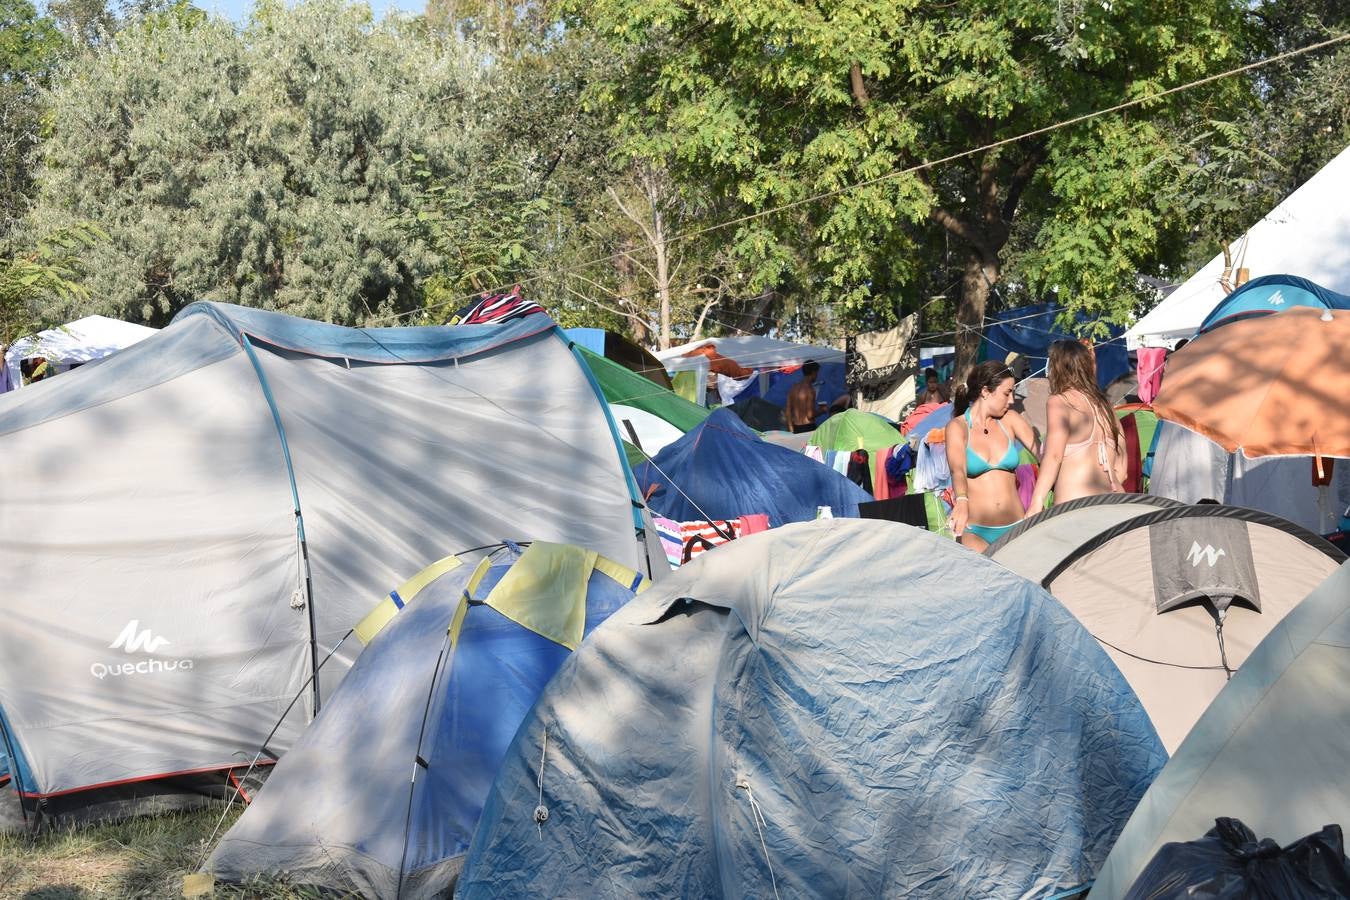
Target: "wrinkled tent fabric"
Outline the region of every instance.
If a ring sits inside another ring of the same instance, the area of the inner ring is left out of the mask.
[[[34,356],[42,357],[59,372],[67,370],[73,364],[88,363],[99,360],[149,337],[157,333],[154,328],[96,315],[79,319],[58,328],[50,329],[14,342],[5,352],[3,377],[0,377],[0,392],[18,389],[23,386],[20,365],[23,359]]]
[[[983,555],[1021,576],[1039,584],[1061,563],[1092,537],[1123,522],[1157,510],[1183,506],[1179,502],[1165,497],[1143,494],[1101,494],[1057,504],[1016,524],[983,551]]]
[[[460,898],[515,897],[1029,897],[1088,882],[1165,757],[1138,703],[1105,655],[1061,607],[1034,585],[932,534],[894,522],[833,520],[801,524],[738,540],[682,569],[611,617],[561,668],[517,733],[490,794],[458,888]],[[531,815],[538,803],[549,813],[540,826]]]
[[[1350,459],[1350,403],[1342,402],[1350,393],[1350,361],[1345,352],[1350,343],[1350,311],[1296,308],[1278,314],[1238,321],[1199,337],[1170,357],[1160,393],[1153,405],[1158,416],[1202,434],[1231,453],[1240,450],[1248,457],[1320,455]]]
[[[1277,517],[1238,507],[1199,505],[1164,509],[1138,516],[1087,538],[1040,581],[1102,645],[1133,688],[1169,753],[1176,749],[1201,714],[1227,682],[1227,670],[1239,671],[1252,651],[1274,627],[1345,559],[1345,555],[1320,537]],[[1218,609],[1226,609],[1221,635],[1216,628]]]
[[[792,450],[763,441],[728,409],[718,409],[701,425],[667,447],[650,462],[634,467],[634,478],[653,512],[671,520],[733,519],[747,514],[768,514],[772,527],[816,518],[817,506],[830,506],[834,516],[856,517],[858,503],[871,501],[871,496],[834,470]]]
[[[0,398],[0,448],[9,466],[0,488],[0,587],[8,612],[0,637],[0,707],[7,719],[21,788],[32,802],[46,799],[49,810],[93,802],[88,789],[139,790],[143,779],[245,766],[321,657],[334,647],[373,598],[450,541],[468,548],[511,538],[571,541],[635,568],[642,564],[630,478],[598,391],[551,321],[539,314],[498,326],[350,329],[225,305],[193,304],[164,331],[104,361]],[[310,690],[270,745],[284,752],[314,710]],[[349,643],[322,669],[321,690],[326,697],[350,665],[357,649]]]
[[[1307,279],[1292,275],[1279,274],[1264,276],[1248,282],[1227,296],[1206,318],[1197,331],[1201,334],[1242,319],[1276,314],[1297,307],[1350,310],[1350,296],[1331,291]]]
[[[826,450],[864,450],[875,452],[905,441],[903,437],[895,426],[880,416],[854,409],[850,409],[833,415],[820,424],[813,433],[811,444]]]
[[[1027,359],[1029,376],[1046,372],[1050,344],[1059,340],[1078,340],[1075,336],[1062,331],[1056,323],[1063,309],[1056,304],[1035,304],[994,313],[984,330],[982,352],[985,358],[1003,360],[1010,353],[1016,353]],[[1120,327],[1111,326],[1108,340],[1094,344],[1098,383],[1103,389],[1118,377],[1131,371]],[[1083,326],[1093,321],[1081,312],[1076,315],[1076,321]]]
[[[1286,844],[1329,823],[1350,822],[1350,779],[1345,778],[1345,753],[1350,741],[1350,568],[1344,564],[1297,606],[1266,638],[1208,708],[1138,806],[1098,876],[1090,900],[1120,900],[1155,853],[1166,842],[1192,839],[1205,831],[1219,815],[1238,817],[1259,833]]]
[[[394,593],[404,604],[374,638],[330,702],[276,768],[265,787],[214,850],[206,869],[233,882],[268,875],[366,897],[411,900],[442,895],[457,874],[496,770],[520,721],[570,650],[539,626],[551,617],[576,615],[578,630],[587,633],[633,597],[643,578],[581,549],[535,544],[524,551],[505,547],[475,566],[472,561],[441,574],[414,594],[402,586]],[[542,552],[544,579],[515,579]]]
[[[1350,192],[1350,149],[1346,149],[1230,245],[1234,266],[1246,267],[1256,277],[1285,273],[1297,274],[1336,292],[1350,295],[1350,268],[1343,248],[1350,245],[1350,205],[1343,200]],[[1223,302],[1235,280],[1236,272],[1231,273],[1227,289],[1221,281],[1225,266],[1222,251],[1125,333],[1130,350],[1141,346],[1172,347],[1180,339],[1192,337],[1209,314]]]

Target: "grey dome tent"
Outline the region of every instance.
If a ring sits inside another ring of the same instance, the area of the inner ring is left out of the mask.
[[[1346,754],[1350,744],[1350,566],[1342,565],[1275,627],[1209,707],[1146,794],[1113,849],[1090,895],[1091,900],[1119,900],[1154,855],[1166,842],[1194,840],[1211,828],[1219,815],[1239,818],[1259,834],[1285,845],[1330,823],[1350,826],[1350,779],[1346,779]]]
[[[1100,649],[1063,608],[1033,584],[933,534],[897,523],[838,519],[795,524],[736,540],[670,575],[610,618],[565,662],[520,727],[489,795],[458,887],[457,897],[996,897],[1038,896],[1088,881],[1166,756],[1141,707]]]
[[[1062,561],[1092,536],[1121,523],[1156,510],[1183,506],[1179,501],[1150,494],[1112,493],[1081,498],[1057,504],[1016,524],[983,551],[984,555],[1022,576],[1039,584]]]
[[[262,873],[364,897],[408,900],[441,896],[454,880],[499,762],[520,723],[557,667],[591,630],[649,584],[641,575],[579,547],[536,542],[523,550],[514,544],[498,548],[475,565],[452,556],[428,567],[389,595],[357,632],[370,644],[321,713],[277,766],[265,786],[211,854],[207,868],[217,876],[242,882]]]
[[[1088,536],[1042,579],[1042,583],[1104,647],[1137,694],[1169,752],[1175,750],[1197,719],[1266,635],[1346,558],[1343,553],[1321,538],[1275,516],[1237,507],[1201,505],[1158,510]]]
[[[17,786],[26,803],[52,816],[169,790],[224,787],[230,770],[245,766],[295,695],[304,695],[270,745],[283,753],[351,665],[357,642],[346,642],[310,685],[318,665],[377,597],[448,544],[476,547],[506,538],[575,542],[645,572],[638,532],[643,520],[612,422],[588,373],[550,318],[535,314],[502,325],[351,329],[258,310],[204,303],[185,308],[166,329],[102,362],[0,397],[0,448],[7,466],[0,487],[0,560],[0,714]]]

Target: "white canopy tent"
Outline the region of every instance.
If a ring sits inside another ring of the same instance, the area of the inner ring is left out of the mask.
[[[22,360],[32,357],[43,357],[59,372],[76,365],[95,361],[134,344],[156,333],[156,329],[97,315],[93,315],[18,340],[5,351],[4,370],[0,378],[0,393],[22,387],[20,365]]]
[[[1277,274],[1290,274],[1307,278],[1333,291],[1350,294],[1350,206],[1345,202],[1350,193],[1350,148],[1346,149],[1231,244],[1232,266],[1249,268],[1251,278]],[[1229,292],[1220,281],[1225,265],[1221,252],[1124,333],[1128,347],[1172,347],[1180,339],[1192,337],[1206,317]]]
[[[669,372],[696,371],[699,388],[697,402],[701,405],[705,404],[704,388],[709,370],[709,359],[703,355],[685,355],[711,344],[722,356],[733,360],[745,368],[763,371],[802,364],[808,361],[820,363],[845,363],[845,352],[841,349],[817,345],[799,344],[757,335],[709,338],[690,342],[655,353]],[[767,383],[761,383],[761,389],[767,387]]]

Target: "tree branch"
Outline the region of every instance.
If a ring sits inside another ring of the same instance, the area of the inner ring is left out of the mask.
[[[1044,142],[1038,142],[1015,170],[1010,180],[1002,211],[1002,218],[1005,223],[1012,223],[1021,196],[1031,181],[1040,164],[1045,160],[1046,146]]]
[[[854,61],[850,67],[850,79],[852,95],[860,108],[866,109],[870,101],[863,79],[860,63]]]
[[[930,218],[953,235],[971,245],[983,255],[988,256],[988,244],[983,235],[979,233],[969,224],[946,210],[936,207],[930,210]]]
[[[657,237],[641,218],[632,212],[620,197],[614,187],[610,185],[605,188],[607,194],[623,214],[639,228],[654,248],[657,243]]]

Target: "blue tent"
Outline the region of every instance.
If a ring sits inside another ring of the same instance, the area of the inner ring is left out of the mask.
[[[1299,306],[1327,309],[1350,310],[1350,296],[1329,290],[1306,278],[1284,274],[1262,276],[1250,281],[1229,294],[1206,318],[1197,332],[1202,334],[1234,321],[1255,316],[1274,314]]]
[[[617,613],[560,669],[516,734],[488,798],[458,887],[457,898],[805,897],[1040,898],[1089,882],[1166,757],[1147,716],[1108,656],[1068,612],[1040,587],[938,536],[909,526],[872,520],[830,520],[793,525],[738,540],[685,566]]]
[[[995,313],[985,328],[982,350],[984,358],[1003,359],[1009,352],[1015,352],[1027,358],[1030,367],[1027,374],[1043,373],[1047,365],[1049,345],[1057,340],[1078,340],[1075,336],[1062,331],[1055,322],[1063,310],[1056,304],[1037,304]],[[1098,385],[1103,388],[1131,370],[1121,326],[1111,325],[1108,341],[1096,345]],[[1094,321],[1080,312],[1075,319],[1081,326]]]
[[[264,873],[363,897],[407,899],[440,896],[454,881],[498,765],[519,724],[557,668],[591,630],[646,586],[641,575],[580,548],[537,542],[524,551],[510,544],[488,555],[475,567],[450,557],[424,570],[389,595],[355,630],[369,644],[333,697],[278,765],[258,797],[217,846],[207,865],[217,876],[238,882]]]
[[[797,452],[764,441],[727,408],[716,410],[707,420],[634,470],[635,479],[654,513],[678,521],[735,518],[746,514],[767,513],[772,527],[815,518],[818,506],[830,506],[834,516],[856,517],[858,503],[871,501],[871,495],[837,472]]]

